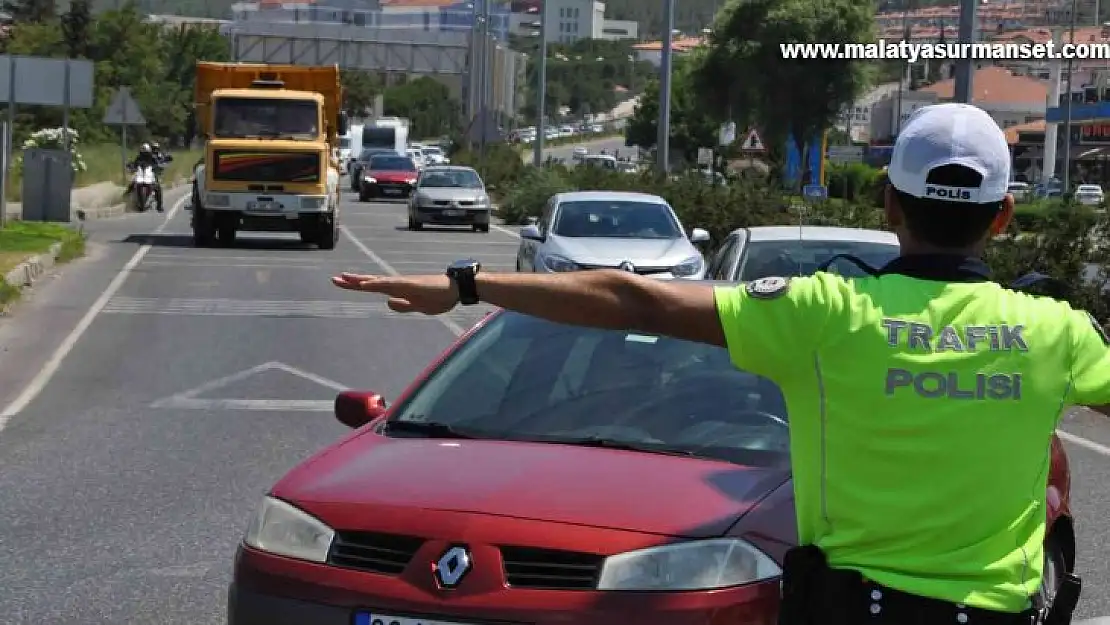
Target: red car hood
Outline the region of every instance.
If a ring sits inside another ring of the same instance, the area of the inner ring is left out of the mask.
[[[720,536],[746,512],[789,477],[787,470],[743,467],[727,463],[653,454],[551,444],[472,440],[391,439],[368,432],[347,441],[291,472],[274,487],[274,495],[295,503],[349,504],[355,509],[365,507],[368,515],[376,507],[477,513],[690,538]]]
[[[365,174],[382,182],[395,182],[404,183],[415,179],[418,174],[414,171],[377,170],[368,170]]]

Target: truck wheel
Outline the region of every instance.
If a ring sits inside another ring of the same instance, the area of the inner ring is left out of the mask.
[[[195,247],[210,247],[214,244],[216,233],[211,213],[195,204],[192,213],[193,243]]]
[[[491,230],[489,224],[474,224],[473,227],[474,232],[487,233]]]
[[[318,246],[321,250],[331,250],[335,248],[338,240],[338,228],[336,220],[333,216],[327,216],[321,218],[317,225],[316,242]]]

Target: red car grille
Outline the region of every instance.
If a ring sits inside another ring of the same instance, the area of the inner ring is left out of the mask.
[[[500,546],[506,580],[510,587],[555,590],[589,590],[595,588],[604,558],[595,554],[591,554],[526,547]]]
[[[376,573],[396,575],[401,573],[425,541],[420,538],[405,536],[367,532],[338,532],[328,555],[328,563],[336,566]]]

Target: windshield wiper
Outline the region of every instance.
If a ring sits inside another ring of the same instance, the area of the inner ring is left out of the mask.
[[[386,433],[394,432],[401,433],[421,434],[428,438],[463,439],[473,439],[475,436],[464,433],[447,424],[438,422],[399,420],[391,420],[386,423],[385,428]]]
[[[542,437],[525,439],[531,442],[536,442],[568,445],[650,453],[687,457],[697,457],[694,452],[678,449],[653,446],[595,436],[575,438]]]

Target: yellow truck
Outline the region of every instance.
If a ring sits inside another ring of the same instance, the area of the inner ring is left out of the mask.
[[[347,132],[347,116],[339,109],[343,98],[338,66],[319,67],[263,64],[197,62],[195,92],[196,122],[206,138],[205,156],[195,171],[192,195],[192,226],[195,246],[232,245],[239,231],[298,232],[302,241],[328,250],[335,247],[338,236],[339,198],[339,171],[333,155],[340,137]]]

